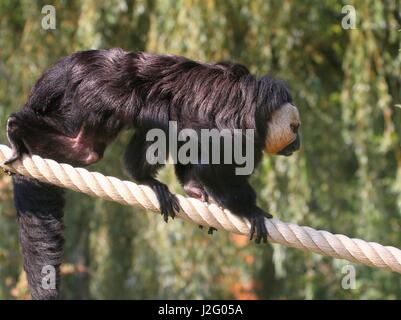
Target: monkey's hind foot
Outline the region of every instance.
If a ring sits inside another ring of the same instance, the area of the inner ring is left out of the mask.
[[[176,214],[180,209],[179,203],[177,197],[169,191],[168,187],[164,184],[156,180],[148,184],[153,190],[155,192],[160,205],[160,211],[163,216],[164,221],[167,223],[169,217],[175,218]]]
[[[250,236],[250,240],[253,240],[255,235],[255,242],[258,244],[260,244],[262,239],[264,243],[267,243],[268,232],[265,223],[265,218],[272,218],[272,215],[260,209],[259,210],[252,214],[249,219],[251,224]]]

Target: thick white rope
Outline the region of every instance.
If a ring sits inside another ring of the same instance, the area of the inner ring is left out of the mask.
[[[0,145],[0,164],[5,169],[26,176],[33,177],[40,181],[49,183],[105,199],[154,211],[159,211],[159,204],[155,194],[148,186],[138,185],[129,181],[122,181],[114,177],[108,177],[96,172],[91,172],[82,168],[75,168],[67,164],[60,164],[52,160],[44,159],[38,156],[26,157],[22,161],[17,161],[10,166],[3,165],[4,160],[12,154],[10,148],[4,145]],[[311,251],[318,254],[360,263],[370,266],[384,268],[401,274],[401,249],[389,246],[383,246],[377,243],[356,239],[351,239],[344,235],[334,235],[326,231],[316,230],[312,228],[283,222],[276,218],[265,220],[269,236],[269,241],[291,247]],[[234,215],[227,210],[221,208],[214,204],[205,203],[195,199],[177,195],[181,208],[177,216],[200,225],[211,227],[249,236],[250,230],[250,224],[248,220]]]

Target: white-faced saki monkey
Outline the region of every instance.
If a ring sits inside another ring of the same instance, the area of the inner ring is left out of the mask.
[[[123,129],[133,129],[134,133],[125,151],[124,159],[126,170],[133,179],[152,188],[160,203],[161,213],[166,221],[179,210],[179,203],[167,186],[156,179],[156,174],[164,163],[148,163],[146,155],[147,149],[153,143],[145,137],[150,129],[161,129],[167,134],[171,120],[176,122],[178,130],[189,128],[199,132],[203,129],[253,130],[252,155],[255,166],[261,161],[263,152],[289,156],[301,146],[298,131],[300,121],[299,112],[293,104],[289,90],[283,82],[267,76],[256,78],[242,65],[228,62],[214,63],[203,63],[172,55],[161,55],[138,52],[127,52],[116,48],[107,50],[94,50],[77,52],[60,60],[43,74],[34,86],[26,103],[21,110],[10,115],[7,126],[7,133],[13,152],[7,163],[15,161],[25,154],[35,154],[61,162],[77,166],[87,166],[100,160],[106,148]],[[53,265],[58,273],[62,257],[63,237],[63,190],[34,180],[14,175],[14,194],[19,223],[24,264],[33,298],[40,299],[57,298],[58,289],[46,290],[42,288],[43,269],[44,265]],[[241,165],[235,161],[228,163],[183,163],[178,160],[175,164],[175,171],[187,194],[205,201],[210,199],[239,216],[249,219],[251,226],[250,238],[266,242],[268,234],[263,220],[272,216],[256,205],[256,195],[248,180],[250,174],[237,174],[236,169]]]

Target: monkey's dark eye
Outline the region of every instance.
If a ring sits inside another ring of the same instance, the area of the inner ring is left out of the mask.
[[[298,122],[297,124],[292,124],[290,125],[291,129],[294,133],[298,133],[299,126]]]

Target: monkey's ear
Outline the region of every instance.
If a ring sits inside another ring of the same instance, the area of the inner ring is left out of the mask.
[[[297,136],[297,131],[300,124],[300,116],[297,108],[293,105],[287,102],[278,109],[273,112],[270,120],[267,125],[267,134],[265,142],[265,151],[269,154],[276,154],[282,150],[287,146],[296,140]]]

